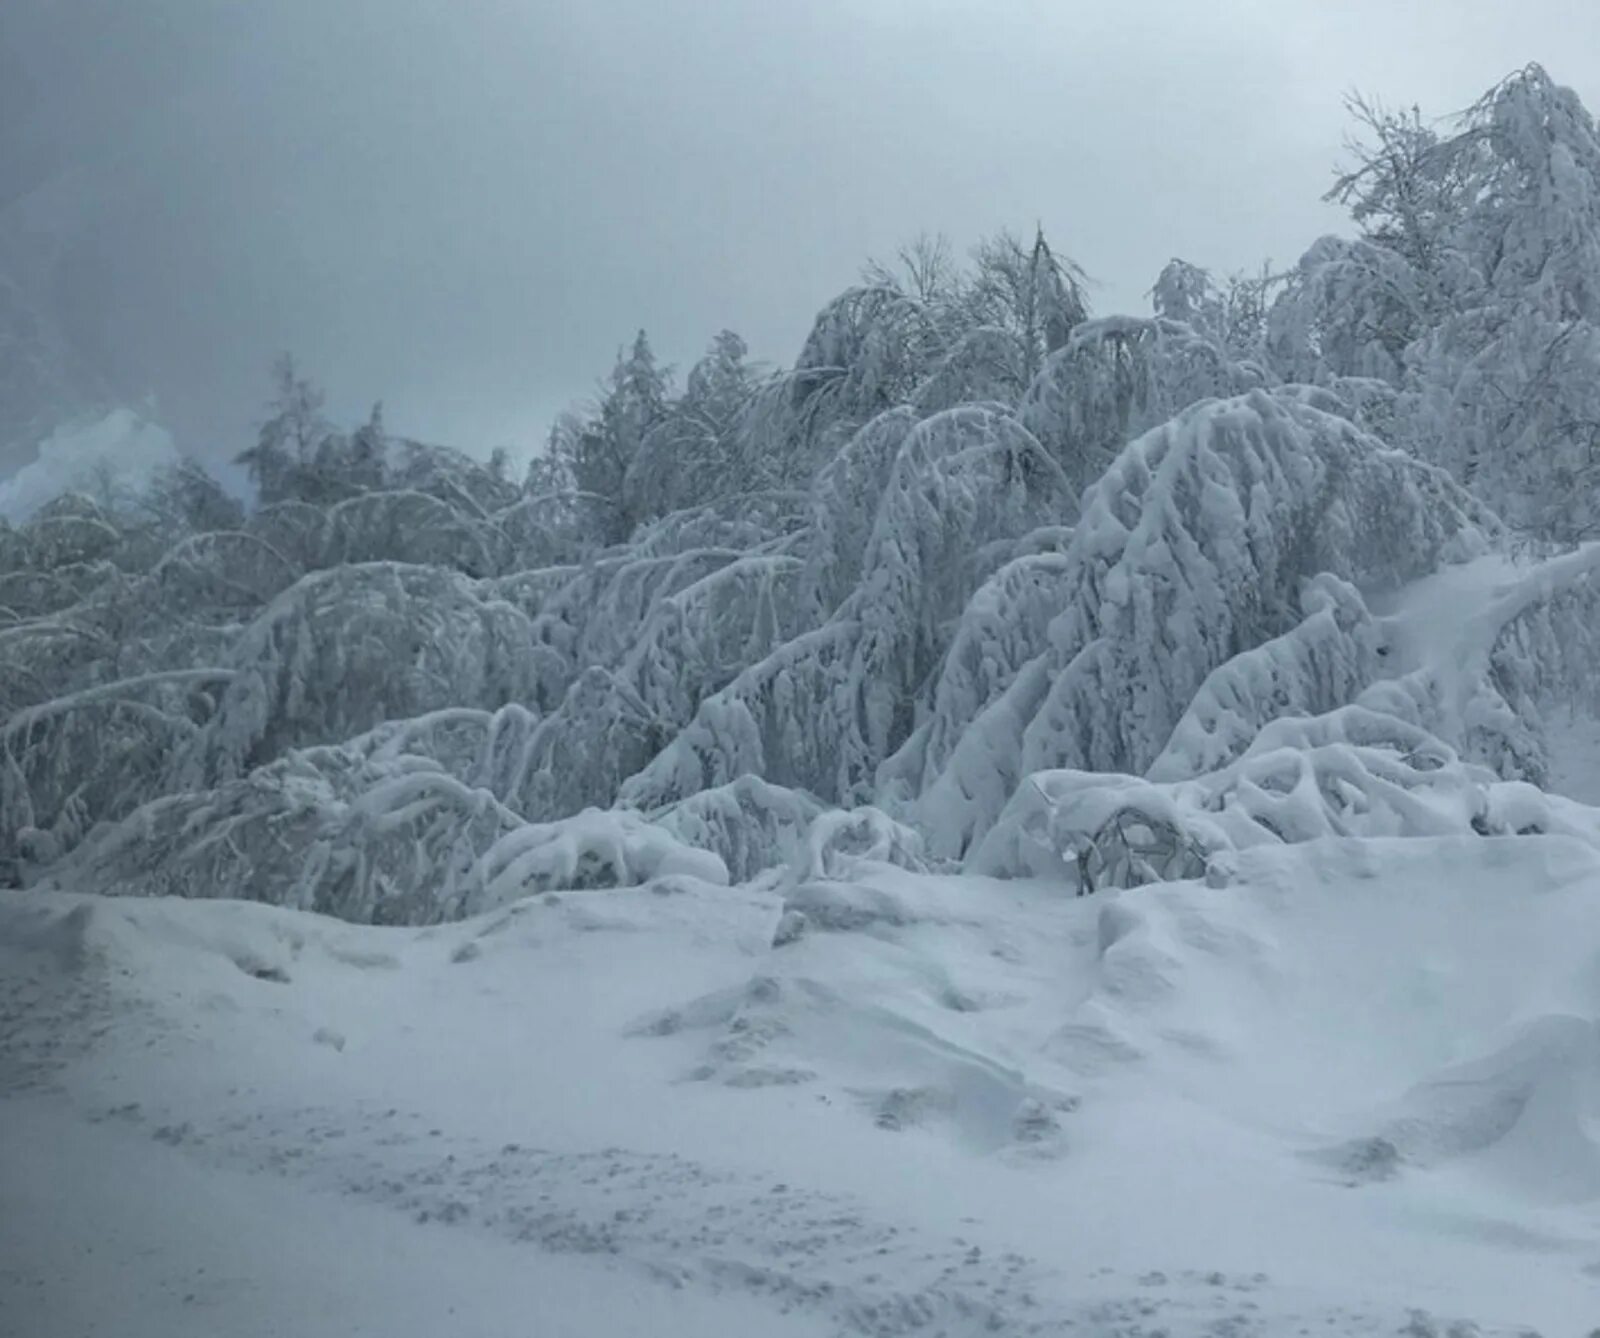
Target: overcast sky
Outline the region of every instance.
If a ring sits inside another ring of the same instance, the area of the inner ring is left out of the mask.
[[[636,327],[646,326],[663,356],[684,365],[720,327],[737,328],[761,357],[792,360],[817,307],[854,279],[863,261],[926,229],[962,246],[1003,226],[1026,232],[1036,221],[1097,280],[1095,309],[1144,311],[1149,283],[1173,254],[1224,272],[1293,258],[1341,216],[1320,201],[1347,125],[1341,98],[1353,88],[1441,113],[1461,108],[1505,72],[1536,59],[1600,108],[1600,5],[1591,0],[1172,0],[962,0],[0,0],[0,222],[49,181],[77,232],[71,318],[121,386],[156,392],[162,417],[193,447],[230,454],[246,441],[274,351],[292,348],[347,418],[381,396],[395,429],[481,451],[504,443],[525,454],[561,405],[586,393]]]

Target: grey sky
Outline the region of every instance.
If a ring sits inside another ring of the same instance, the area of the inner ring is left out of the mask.
[[[1003,226],[1026,231],[1036,221],[1097,280],[1097,310],[1140,310],[1158,268],[1173,254],[1224,271],[1291,259],[1341,217],[1319,201],[1346,127],[1341,98],[1352,87],[1439,113],[1463,106],[1502,74],[1534,58],[1600,108],[1600,6],[1589,0],[1071,2],[1067,0],[570,0],[0,0],[0,221],[78,219],[66,302],[73,327],[123,387],[152,389],[180,439],[210,454],[244,445],[274,351],[292,348],[346,418],[381,396],[396,429],[477,449],[532,446],[557,408],[584,393],[641,324],[667,359],[686,364],[721,326],[737,328],[763,358],[791,359],[817,307],[853,279],[863,261],[926,229],[962,245]],[[85,207],[21,198],[70,168]]]

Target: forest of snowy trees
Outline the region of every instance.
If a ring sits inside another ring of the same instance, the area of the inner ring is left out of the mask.
[[[968,256],[923,239],[824,305],[791,368],[760,367],[730,330],[678,377],[638,334],[587,405],[562,418],[528,472],[391,435],[379,407],[353,431],[327,422],[316,385],[284,359],[258,441],[243,455],[256,495],[244,506],[197,465],[57,498],[0,536],[0,881],[104,892],[246,897],[378,923],[450,920],[541,888],[630,883],[676,871],[735,881],[868,851],[909,864],[1058,875],[1082,888],[1180,875],[1226,880],[1231,849],[1323,833],[1556,830],[1585,818],[1546,795],[1549,705],[1595,690],[1600,513],[1600,132],[1575,95],[1531,65],[1449,123],[1357,102],[1353,147],[1330,192],[1349,209],[1353,236],[1318,238],[1291,269],[1225,280],[1175,259],[1154,279],[1150,316],[1092,316],[1080,271],[1038,231],[982,241]],[[1437,657],[1410,655],[1386,614],[1403,591],[1451,564],[1500,552],[1521,571]]]

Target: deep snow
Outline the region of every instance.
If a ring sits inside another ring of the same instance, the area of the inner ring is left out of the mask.
[[[1048,884],[923,875],[867,864],[842,881],[726,889],[676,874],[637,889],[542,896],[476,920],[428,930],[362,928],[253,904],[0,893],[0,1332],[21,1334],[982,1333],[1385,1333],[1470,1320],[1487,1332],[1586,1332],[1600,1312],[1600,1126],[1600,856],[1560,837],[1312,842],[1244,852],[1236,886],[1164,885],[1077,899]],[[786,900],[807,913],[805,933],[772,947]]]

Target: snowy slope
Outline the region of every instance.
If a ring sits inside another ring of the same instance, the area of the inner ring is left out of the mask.
[[[17,1333],[674,1333],[1210,1333],[1429,1333],[1469,1319],[1486,1333],[1579,1332],[1595,1319],[1600,1183],[1600,856],[1558,836],[1311,843],[1243,852],[1234,887],[1168,884],[1078,899],[1047,883],[927,875],[863,863],[844,878],[722,888],[677,875],[633,889],[542,896],[474,920],[425,930],[359,927],[254,904],[0,893],[0,1313]]]

